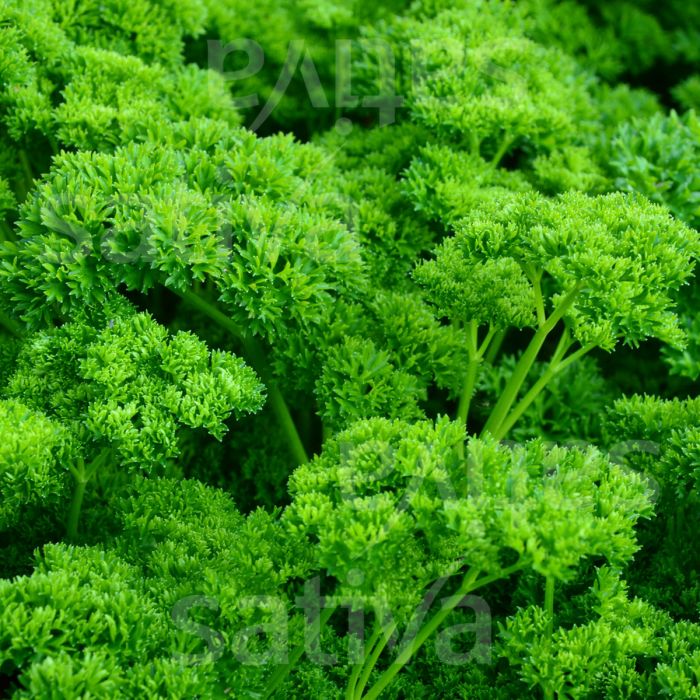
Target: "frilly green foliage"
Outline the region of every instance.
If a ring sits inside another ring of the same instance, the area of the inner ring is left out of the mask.
[[[700,476],[695,445],[698,439],[697,432],[700,425],[700,399],[678,400],[662,400],[657,397],[637,395],[618,400],[607,416],[606,423],[609,441],[617,440],[646,441],[652,450],[634,450],[625,457],[635,465],[649,471],[665,489],[670,489],[674,496],[681,498],[686,497],[697,489]]]
[[[633,118],[620,124],[610,139],[609,168],[617,188],[624,191],[640,192],[651,200],[667,207],[676,217],[697,229],[700,225],[700,183],[696,171],[696,165],[700,152],[700,123],[692,110],[680,116],[672,111],[668,116],[661,113],[648,117]],[[696,311],[698,284],[694,279],[691,289],[684,291],[679,298],[679,305],[688,339],[687,347],[683,349],[664,348],[664,353],[672,373],[695,379],[700,375],[700,331]]]
[[[641,199],[615,194],[593,198],[571,193],[551,201],[531,194],[509,196],[476,210],[455,226],[457,233],[442,244],[435,260],[418,266],[415,275],[445,316],[460,322],[475,321],[500,328],[534,326],[538,304],[536,287],[542,285],[545,302],[551,297],[554,306],[574,290],[575,300],[563,317],[571,323],[573,335],[581,342],[612,349],[619,338],[633,345],[651,335],[679,345],[684,338],[673,310],[672,294],[691,276],[695,258],[700,252],[700,242],[694,232],[668,216],[666,211]]]
[[[677,85],[672,91],[675,99],[679,102],[681,106],[688,110],[700,111],[700,76],[693,75],[688,78]]]
[[[77,437],[84,458],[91,459],[104,447],[113,450],[115,458],[124,466],[145,471],[161,468],[178,454],[178,430],[182,427],[203,428],[220,440],[226,429],[225,422],[232,413],[240,415],[260,410],[264,397],[263,389],[254,373],[241,359],[220,351],[210,351],[192,334],[181,332],[170,338],[166,329],[156,323],[146,313],[111,319],[104,328],[95,328],[85,323],[69,323],[56,330],[42,332],[28,340],[17,361],[17,370],[8,383],[6,395],[23,401],[63,424]]]
[[[401,183],[393,172],[378,168],[357,168],[345,174],[338,184],[341,193],[346,199],[347,205],[342,211],[342,218],[356,234],[366,253],[365,258],[368,268],[368,276],[377,282],[393,288],[406,288],[408,274],[416,257],[432,246],[434,236],[426,224],[415,216],[413,212],[407,207]]]
[[[44,431],[46,454],[27,455],[28,464],[19,471],[32,469],[37,473],[20,486],[28,503],[40,503],[49,493],[62,494],[67,471],[75,481],[67,522],[69,536],[75,539],[86,486],[96,474],[114,465],[139,474],[164,473],[180,454],[179,438],[184,429],[202,429],[220,440],[228,428],[226,421],[234,414],[239,416],[260,410],[264,400],[264,389],[255,374],[241,359],[223,351],[211,351],[192,333],[180,332],[170,338],[167,330],[145,313],[136,314],[123,308],[101,327],[79,319],[56,329],[40,332],[27,339],[17,358],[16,368],[5,389],[5,395],[46,416],[36,429]],[[58,437],[49,439],[50,422],[71,448],[51,461],[48,457]],[[15,495],[7,503],[18,500]]]
[[[600,166],[596,163],[592,149],[584,146],[570,145],[546,155],[539,155],[533,160],[532,167],[533,171],[531,178],[538,190],[546,194],[556,194],[572,190],[593,194],[603,193],[609,189],[609,180]]]
[[[700,560],[694,542],[694,533],[698,526],[697,488],[700,475],[700,399],[662,400],[656,397],[637,395],[618,400],[609,410],[605,422],[608,443],[614,446],[618,458],[634,469],[652,476],[656,486],[659,516],[641,531],[644,555],[630,573],[630,582],[640,594],[677,616],[694,619],[700,609],[700,588],[697,582]]]
[[[431,138],[430,132],[420,125],[409,121],[404,121],[387,128],[361,128],[354,124],[352,131],[348,134],[337,128],[317,135],[315,140],[333,153],[335,161],[343,171],[350,172],[360,167],[379,168],[396,176],[409,165],[416,149],[426,144]]]
[[[185,697],[224,697],[224,688],[234,687],[236,694],[261,675],[259,667],[241,667],[232,644],[243,640],[243,631],[252,624],[251,612],[239,603],[244,596],[277,592],[278,586],[298,569],[284,543],[274,546],[276,525],[270,517],[258,512],[244,520],[224,493],[196,483],[156,480],[135,482],[135,495],[120,504],[124,530],[108,549],[54,545],[45,547],[32,576],[0,582],[1,618],[0,647],[4,664],[17,675],[18,697],[45,695],[71,697]],[[209,638],[194,623],[198,613],[207,610],[206,600],[215,600],[219,614],[210,622]],[[205,658],[211,649],[207,639],[225,653],[217,664]]]
[[[27,3],[4,0],[0,8],[1,25],[0,32],[2,88],[0,92],[0,122],[3,126],[0,151],[13,150],[16,154],[13,164],[0,157],[0,175],[8,178],[16,197],[22,202],[35,178],[51,165],[45,153],[56,155],[62,147],[110,150],[119,145],[142,139],[152,129],[170,122],[202,115],[225,120],[231,126],[240,120],[220,75],[188,64],[182,60],[183,37],[201,34],[206,15],[202,5],[180,2],[167,4],[114,2],[73,4],[36,0]]]
[[[402,418],[423,418],[429,390],[433,385],[447,391],[453,396],[459,396],[462,379],[460,368],[466,361],[465,336],[457,327],[439,324],[432,310],[416,292],[406,293],[383,290],[366,307],[344,308],[342,315],[337,315],[328,338],[333,342],[329,347],[316,383],[315,392],[319,414],[330,431],[342,428],[354,420],[380,415]]]
[[[607,164],[610,159],[611,142],[619,127],[623,124],[633,119],[649,119],[663,112],[658,95],[648,90],[640,88],[632,88],[624,83],[612,85],[605,83],[599,83],[593,86],[592,92],[598,112],[598,129],[593,133],[589,134],[584,141],[592,149],[597,161],[604,172],[608,171]]]
[[[453,326],[441,324],[435,317],[434,311],[414,289],[411,293],[384,292],[376,295],[370,306],[370,325],[368,330],[381,346],[387,348],[397,367],[418,377],[427,389],[432,384],[447,390],[453,395],[459,395],[461,376],[460,368],[466,360],[465,335],[461,330]]]
[[[426,398],[419,384],[414,377],[393,367],[389,354],[377,348],[371,340],[349,337],[341,345],[335,346],[330,350],[316,387],[316,397],[321,407],[320,414],[327,426],[332,430],[343,428],[354,421],[379,415],[410,420],[424,418],[417,402]]]
[[[700,182],[696,170],[696,165],[700,152],[700,124],[693,111],[680,116],[673,111],[669,116],[657,114],[647,119],[634,119],[621,125],[612,139],[609,165],[615,180],[616,188],[623,191],[640,192],[652,201],[667,206],[673,215],[697,229],[700,222]]]
[[[338,2],[327,0],[304,0],[300,2],[264,0],[253,5],[242,0],[231,0],[225,4],[204,0],[208,15],[206,24],[208,37],[220,41],[224,51],[231,42],[240,51],[248,52],[242,60],[236,61],[235,52],[223,61],[223,69],[232,73],[231,88],[249,122],[253,124],[263,107],[268,106],[274,124],[292,125],[303,133],[333,125],[334,107],[341,102],[344,91],[336,92],[339,54],[338,42],[349,42],[358,35],[360,27],[372,24],[408,6],[407,0],[390,0],[380,3],[368,3],[357,0]],[[205,60],[206,54],[203,45],[198,52],[200,63]],[[250,60],[254,68],[246,72],[245,67]],[[348,78],[344,74],[337,82]]]
[[[196,283],[209,282],[244,335],[257,334],[273,337],[297,326],[314,325],[341,288],[356,285],[362,276],[362,261],[355,235],[333,216],[333,193],[327,190],[330,165],[324,152],[283,135],[262,140],[243,130],[227,130],[224,124],[204,121],[178,128],[177,147],[153,141],[126,146],[112,155],[89,152],[65,153],[56,159],[52,173],[23,209],[19,241],[5,249],[5,273],[15,306],[31,322],[69,312],[71,307],[100,302],[123,286],[143,292],[161,284],[183,294]]]
[[[247,3],[206,0],[0,0],[0,695],[15,698],[228,698],[346,700],[700,697],[700,559],[697,549],[700,448],[698,287],[692,278],[700,251],[697,167],[700,10],[688,1],[508,0],[313,0]]]
[[[415,209],[431,220],[442,222],[447,227],[468,214],[484,200],[495,199],[506,190],[512,192],[531,190],[528,183],[519,172],[496,169],[481,157],[464,151],[455,151],[448,147],[430,144],[420,149],[405,174],[404,188]]]
[[[657,61],[667,59],[673,55],[675,48],[673,36],[666,32],[657,17],[633,3],[625,1],[604,3],[597,3],[599,7],[592,9],[587,8],[585,3],[555,0],[527,0],[526,7],[531,6],[531,34],[537,41],[556,46],[582,61],[604,79],[613,80],[624,74],[638,75],[650,69]]]
[[[593,613],[593,621],[558,628],[551,638],[547,632],[547,617],[543,609],[535,606],[520,610],[501,631],[501,653],[519,670],[522,680],[531,688],[538,686],[561,697],[571,698],[612,697],[697,697],[698,689],[695,673],[700,626],[689,623],[674,624],[670,617],[643,600],[629,597],[626,584],[613,569],[602,568],[580,614],[587,618]]]
[[[69,434],[62,425],[31,409],[16,400],[2,400],[0,404],[0,428],[3,438],[0,448],[0,490],[2,501],[0,508],[0,532],[20,523],[25,508],[34,506],[53,507],[63,499],[69,483],[69,473],[62,463],[72,457]]]
[[[577,131],[592,115],[586,75],[564,54],[536,43],[526,37],[519,15],[509,3],[497,1],[459,4],[459,9],[439,11],[428,21],[418,18],[398,20],[367,34],[369,39],[386,41],[391,47],[402,78],[397,91],[406,98],[405,105],[412,118],[438,136],[496,163],[515,148],[544,152],[578,138]],[[381,81],[381,66],[368,65],[366,81]]]
[[[489,440],[470,439],[463,457],[459,449],[463,439],[463,427],[444,418],[435,422],[408,423],[383,419],[362,421],[331,439],[318,459],[297,469],[289,482],[293,500],[283,519],[293,531],[308,537],[319,563],[338,583],[338,594],[399,610],[419,604],[418,593],[438,577],[456,575],[464,566],[487,575],[496,575],[515,560],[524,567],[532,567],[537,573],[567,580],[582,557],[602,555],[614,563],[625,562],[636,550],[632,523],[641,515],[651,513],[645,481],[611,464],[596,450],[549,449],[537,441],[512,450]],[[352,575],[358,568],[364,573],[359,582]]]

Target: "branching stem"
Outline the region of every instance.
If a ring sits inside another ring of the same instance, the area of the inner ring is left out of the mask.
[[[27,194],[31,189],[35,179],[29,159],[25,150],[21,148],[18,152],[18,156],[24,180],[22,189],[17,193],[19,201],[21,202],[26,198]]]
[[[498,148],[491,161],[491,164],[494,168],[498,166],[508,150],[513,143],[513,138],[509,136],[503,139]]]
[[[421,628],[411,643],[405,646],[394,661],[384,672],[364,697],[364,700],[375,700],[413,656],[436,631],[448,616],[469,593],[493,582],[507,577],[523,568],[527,564],[519,562],[495,574],[485,576],[480,579],[477,578],[480,573],[472,568],[465,576],[457,591],[443,602],[442,608]]]
[[[555,352],[546,370],[508,415],[494,434],[495,439],[502,440],[530,406],[543,391],[554,377],[559,373],[588,353],[596,347],[595,342],[582,347],[564,359],[563,356],[573,343],[573,340],[561,346],[562,341]]]
[[[494,436],[499,434],[501,426],[506,419],[528,374],[537,359],[539,353],[549,335],[571,307],[575,301],[582,288],[582,284],[579,283],[561,300],[559,304],[545,321],[543,325],[538,328],[529,344],[521,356],[504,390],[496,404],[484,427],[483,434],[489,433]]]
[[[478,370],[485,354],[496,333],[496,328],[490,327],[488,332],[480,346],[478,342],[478,325],[476,321],[471,321],[467,326],[467,340],[468,364],[457,412],[457,419],[462,425],[466,425],[468,419],[469,411],[476,384],[478,377]]]
[[[554,610],[555,580],[551,575],[546,577],[544,606],[547,617],[547,620],[545,632],[547,644],[551,646],[552,638],[553,634]],[[550,686],[544,688],[544,696],[545,700],[553,700],[553,690]]]
[[[244,336],[236,324],[215,306],[191,291],[180,292],[173,290],[185,301],[200,311],[235,337],[244,347],[246,358],[266,383],[269,395],[270,405],[286,437],[289,449],[298,465],[308,462],[308,456],[283,396],[273,380],[269,376],[263,350],[254,338]]]
[[[9,223],[4,219],[0,219],[0,237],[3,242],[12,241],[16,240],[16,238]]]
[[[533,286],[533,290],[535,298],[535,304],[538,327],[542,327],[546,322],[546,313],[541,286],[541,280],[542,274],[541,271],[532,277],[531,280]]]
[[[288,663],[278,666],[272,675],[269,681],[265,692],[264,699],[267,700],[272,697],[277,689],[284,681],[294,667],[298,662],[306,650],[306,644],[315,641],[315,637],[312,639],[306,639],[305,644],[301,644],[296,647],[290,657]],[[320,614],[319,621],[318,635],[320,635],[325,626],[335,610],[335,607],[332,606],[323,608]]]
[[[396,628],[396,623],[392,622],[384,626],[378,626],[379,635],[373,646],[369,651],[369,655],[364,665],[358,682],[355,689],[354,700],[361,700],[365,688],[372,672],[382,652],[391,638]]]
[[[501,329],[496,332],[484,359],[488,364],[493,365],[496,358],[505,340],[507,332],[506,329]]]
[[[111,454],[110,448],[103,448],[87,467],[82,459],[78,461],[77,466],[70,466],[69,468],[75,480],[75,485],[68,516],[67,527],[67,536],[70,541],[74,542],[77,540],[80,516],[87,485],[104,463],[106,463]]]
[[[378,643],[380,638],[382,629],[381,625],[376,625],[372,635],[367,642],[366,648],[364,652],[365,655],[363,661],[354,665],[347,686],[345,696],[345,700],[355,700],[359,677],[362,671],[367,664],[373,650]]]
[[[16,338],[21,339],[24,334],[20,325],[6,314],[0,310],[0,325],[5,328],[8,332]]]

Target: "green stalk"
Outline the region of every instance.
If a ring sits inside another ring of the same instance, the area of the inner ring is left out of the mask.
[[[193,292],[189,291],[181,292],[177,290],[171,290],[192,306],[201,312],[227,331],[239,341],[243,343],[243,335],[238,327],[232,320],[213,305],[203,299]]]
[[[476,321],[470,321],[468,325],[468,339],[467,343],[468,361],[467,370],[459,402],[456,419],[463,425],[466,425],[471,401],[476,383],[480,358],[478,357],[477,340],[478,329]]]
[[[479,367],[488,348],[496,333],[495,328],[490,328],[480,347],[478,344],[478,326],[476,321],[471,321],[468,326],[468,345],[467,347],[469,359],[467,369],[458,407],[456,420],[463,425],[467,424],[470,407],[477,381]]]
[[[309,459],[305,449],[283,396],[275,384],[270,382],[268,385],[268,389],[271,406],[284,433],[287,439],[288,445],[293,456],[298,465],[305,464]]]
[[[484,427],[482,434],[490,433],[496,435],[501,425],[506,418],[516,399],[519,391],[533,365],[548,336],[573,304],[580,291],[582,285],[578,284],[563,298],[559,305],[538,329],[516,365],[512,375]]]
[[[466,595],[479,588],[506,577],[523,568],[526,563],[518,563],[499,572],[477,580],[478,571],[471,570],[465,577],[456,593],[445,601],[442,608],[422,627],[411,644],[406,646],[396,659],[384,672],[364,697],[364,700],[375,700],[426,641],[434,634],[445,619],[457,606]]]
[[[504,138],[495,154],[490,162],[491,166],[495,168],[499,165],[502,159],[512,144],[514,139],[511,137]]]
[[[6,314],[0,310],[0,324],[12,335],[17,339],[21,339],[24,334],[22,329],[20,325]]]
[[[546,325],[538,329],[516,365],[512,374],[488,419],[483,430],[483,434],[488,433],[495,435],[517,397],[519,391],[534,363],[550,331]]]
[[[481,150],[481,142],[477,135],[475,131],[472,130],[469,137],[470,141],[469,147],[471,155],[475,155],[480,156]]]
[[[551,645],[553,633],[554,600],[555,586],[555,579],[551,575],[546,577],[545,594],[544,608],[547,615],[547,624],[545,632],[547,644]],[[544,688],[544,696],[545,700],[553,700],[553,690],[550,688]]]
[[[467,367],[467,371],[461,394],[457,412],[456,419],[462,426],[466,425],[470,408],[471,400],[473,396],[476,384],[480,362],[480,358],[472,357],[469,361]]]
[[[83,477],[75,477],[76,482],[71,502],[67,526],[67,534],[69,541],[75,542],[77,539],[80,514],[88,480]]]
[[[59,151],[59,147],[56,138],[50,135],[46,137],[48,141],[53,155],[58,155]]]
[[[553,378],[571,364],[595,348],[595,344],[590,344],[581,348],[564,360],[553,358],[549,366],[545,372],[531,388],[510,413],[493,436],[498,440],[502,440],[533,402],[542,392]]]
[[[535,299],[536,314],[539,328],[546,323],[546,314],[543,296],[542,297],[541,282],[542,273],[540,270],[539,273],[532,275],[530,279],[533,286],[533,291]]]
[[[237,325],[227,316],[214,306],[196,294],[190,291],[181,292],[176,290],[172,290],[183,299],[230,333],[243,344],[247,360],[266,382],[268,390],[271,407],[276,416],[280,426],[285,434],[290,450],[298,465],[308,462],[308,456],[302,442],[283,396],[273,381],[269,378],[262,349],[255,339],[248,337],[244,337]]]
[[[553,633],[553,621],[554,605],[555,583],[554,577],[550,575],[546,577],[545,592],[545,598],[544,605],[548,618],[546,633],[550,638]]]
[[[263,699],[267,700],[272,697],[277,689],[284,681],[305,652],[305,644],[300,644],[294,650],[290,658],[288,663],[278,666],[272,675],[269,681]],[[322,608],[319,619],[320,623],[318,633],[320,635],[323,629],[335,610],[335,607]],[[308,642],[314,640],[304,640]]]
[[[571,337],[569,328],[565,327],[563,332],[552,356],[551,361],[551,365],[559,365],[567,352],[575,342]]]
[[[35,180],[29,159],[25,150],[21,148],[18,152],[18,156],[24,180],[22,189],[18,193],[18,199],[21,203],[26,198],[27,194],[31,189]]]
[[[357,686],[358,680],[363,669],[368,664],[368,652],[371,656],[371,653],[379,642],[381,637],[382,627],[377,625],[373,633],[369,639],[364,654],[363,662],[354,664],[347,686],[345,696],[345,700],[355,700]]]
[[[87,485],[101,466],[106,462],[111,453],[110,448],[103,448],[86,469],[83,459],[79,460],[78,467],[68,466],[75,480],[75,486],[69,510],[67,525],[67,536],[70,541],[77,541],[79,521]]]
[[[34,179],[34,176],[29,159],[25,150],[21,148],[18,153],[19,158],[22,169],[25,176],[29,184],[33,183]]]
[[[15,241],[16,238],[8,222],[4,219],[0,219],[0,236],[3,242],[11,241]]]
[[[544,373],[504,420],[494,435],[499,440],[503,439],[508,432],[556,374],[581,356],[580,350],[563,362],[563,357],[575,341],[571,340],[569,329],[565,328],[550,361],[549,365]]]
[[[484,357],[492,341],[498,332],[493,326],[489,326],[489,330],[485,338],[482,343],[479,347],[478,352],[478,356],[480,359]]]
[[[386,646],[396,628],[396,623],[393,622],[384,628],[379,627],[380,637],[372,649],[369,657],[365,663],[361,676],[355,690],[354,700],[361,700],[361,698],[370,676],[382,652]]]
[[[492,366],[505,340],[507,332],[506,329],[499,329],[495,334],[492,342],[485,356],[485,361]]]

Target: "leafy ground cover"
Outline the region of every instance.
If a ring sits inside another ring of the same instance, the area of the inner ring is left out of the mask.
[[[11,698],[297,698],[301,700],[700,698],[700,398],[700,169],[700,9],[688,2],[533,0],[257,1],[0,0],[0,696]]]

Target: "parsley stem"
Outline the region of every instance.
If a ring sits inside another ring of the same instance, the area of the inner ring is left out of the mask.
[[[78,533],[79,521],[87,485],[101,466],[106,462],[112,451],[108,448],[103,448],[86,469],[83,459],[79,459],[78,468],[71,466],[69,468],[75,480],[75,485],[69,511],[67,525],[67,534],[69,541],[76,541]]]
[[[22,189],[18,193],[18,199],[21,203],[26,198],[27,194],[31,189],[35,179],[29,159],[25,150],[21,148],[18,152],[18,156],[24,180]]]
[[[513,138],[509,136],[503,139],[500,144],[497,150],[493,156],[490,162],[491,166],[495,168],[499,165],[501,161],[513,143]]]
[[[268,683],[264,696],[265,700],[271,698],[277,689],[284,681],[305,652],[309,643],[315,640],[315,636],[311,639],[305,639],[305,643],[297,645],[289,659],[288,663],[278,666],[272,675]],[[318,636],[320,636],[326,624],[336,609],[333,605],[322,609],[320,613],[319,621]]]
[[[287,439],[288,445],[298,465],[305,464],[308,460],[308,456],[297,430],[290,412],[286,403],[280,391],[274,383],[268,383],[268,389],[271,406]]]
[[[87,479],[83,478],[76,478],[75,485],[71,502],[67,526],[67,535],[69,540],[74,542],[77,538],[79,520],[87,484]]]
[[[468,418],[470,407],[478,377],[478,370],[484,355],[496,333],[496,329],[491,326],[481,345],[478,344],[478,326],[476,321],[471,321],[468,325],[468,343],[467,347],[469,360],[457,412],[457,421],[466,426]]]
[[[470,408],[471,400],[473,396],[477,381],[480,359],[476,358],[471,358],[467,366],[467,371],[460,398],[457,414],[457,421],[462,425],[466,425]]]
[[[479,572],[473,568],[465,576],[456,593],[445,600],[442,607],[420,630],[412,642],[404,647],[393,663],[388,667],[364,697],[364,700],[375,700],[426,641],[434,634],[442,623],[463,599],[466,595],[479,588],[506,577],[525,567],[525,562],[519,562],[497,573],[477,579]]]
[[[540,270],[539,273],[532,275],[531,280],[533,287],[533,291],[535,299],[536,314],[539,328],[546,323],[546,314],[543,296],[542,294],[541,281],[542,273]]]
[[[392,622],[384,627],[380,626],[377,631],[379,635],[375,643],[365,664],[355,690],[354,696],[355,700],[361,700],[361,698],[370,676],[382,652],[391,638],[396,628],[396,622]]]
[[[513,405],[521,388],[537,358],[547,338],[575,301],[582,287],[580,283],[567,293],[545,322],[538,328],[529,344],[521,356],[506,386],[487,421],[482,434],[488,433],[497,436],[501,427]]]
[[[3,242],[8,241],[12,241],[16,240],[16,238],[9,223],[4,219],[0,219],[0,237]]]
[[[467,338],[468,365],[457,411],[457,421],[462,425],[466,425],[471,401],[475,387],[478,374],[478,370],[480,359],[477,346],[478,342],[477,335],[478,331],[477,322],[473,320],[469,322],[467,329],[468,333]]]
[[[550,575],[546,577],[544,606],[547,617],[547,621],[545,630],[546,642],[548,646],[551,646],[553,631],[553,626],[555,583],[555,578]],[[550,686],[546,686],[544,690],[544,696],[545,700],[552,700],[553,696],[553,690]]]
[[[208,302],[192,291],[185,291],[171,290],[192,306],[194,307],[227,331],[240,342],[243,342],[243,335],[237,325],[227,316],[212,304]]]
[[[287,439],[288,446],[298,465],[308,462],[308,456],[304,447],[285,400],[273,379],[269,378],[263,351],[257,341],[251,337],[245,337],[235,323],[215,306],[189,290],[183,292],[172,290],[186,302],[200,311],[227,331],[243,344],[246,358],[254,369],[260,374],[267,386],[270,405]]]
[[[347,686],[345,696],[345,700],[355,700],[358,682],[361,672],[368,664],[372,652],[379,641],[382,629],[381,625],[376,625],[375,629],[370,637],[364,650],[364,656],[363,661],[354,664]]]
[[[6,314],[0,310],[0,325],[5,328],[8,332],[16,338],[21,339],[24,335],[22,330],[19,324]]]
[[[485,356],[485,361],[492,366],[505,340],[507,331],[504,329],[499,329],[495,334],[491,343]]]
[[[533,402],[547,386],[554,376],[595,348],[595,344],[592,343],[580,348],[564,360],[556,358],[556,353],[547,369],[544,373],[518,403],[504,420],[499,429],[494,433],[494,437],[499,440],[503,439],[513,426],[522,416]]]
[[[550,637],[553,633],[553,615],[554,605],[555,579],[551,576],[546,576],[545,593],[545,611],[548,615],[547,628],[547,633]]]

